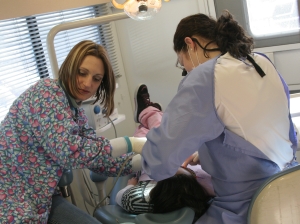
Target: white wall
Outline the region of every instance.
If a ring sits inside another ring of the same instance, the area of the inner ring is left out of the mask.
[[[300,44],[299,43],[295,44],[285,45],[262,48],[253,49],[256,51],[264,53],[270,53],[273,55],[274,61],[273,61],[277,69],[284,79],[289,86],[289,89],[292,90],[300,89],[300,65],[299,61],[300,55]]]
[[[289,89],[292,90],[296,89],[300,89],[300,65],[299,61],[300,55],[300,49],[295,49],[291,50],[286,50],[274,53],[274,57],[276,66],[278,70],[282,75],[289,86]]]
[[[137,85],[144,82],[148,87],[150,93],[150,97],[152,101],[161,103],[164,110],[177,91],[178,84],[182,78],[181,71],[175,65],[177,58],[176,54],[173,50],[173,38],[178,22],[184,17],[195,13],[199,13],[199,1],[195,0],[183,1],[185,0],[173,0],[167,3],[163,2],[161,10],[152,20],[146,21],[122,20],[116,22],[116,25],[122,57],[130,95],[131,99],[133,99],[134,92]],[[134,104],[132,100],[132,106],[134,109]]]

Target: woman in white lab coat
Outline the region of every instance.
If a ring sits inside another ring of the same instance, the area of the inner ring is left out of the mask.
[[[267,178],[274,174],[297,164],[295,160],[295,151],[297,143],[294,129],[289,115],[289,92],[286,84],[271,62],[263,55],[252,52],[253,46],[253,41],[238,24],[227,10],[217,21],[203,14],[191,15],[181,20],[174,35],[174,49],[178,57],[178,67],[182,67],[185,76],[178,87],[178,91],[164,112],[160,126],[149,131],[147,135],[147,141],[142,149],[143,169],[154,180],[159,181],[173,176],[187,157],[197,150],[202,168],[211,175],[216,196],[206,213],[196,223],[211,223],[238,224],[245,223],[249,204],[254,193]]]

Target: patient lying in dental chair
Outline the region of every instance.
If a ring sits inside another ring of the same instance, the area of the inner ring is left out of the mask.
[[[148,213],[164,213],[173,211],[185,207],[191,207],[195,212],[195,216],[197,219],[205,212],[209,205],[209,202],[214,195],[214,192],[210,180],[210,176],[206,172],[202,170],[200,165],[196,165],[198,166],[180,167],[177,172],[173,177],[157,182],[153,180],[147,175],[143,174],[139,177],[134,177],[129,180],[127,186],[119,191],[116,197],[116,203],[128,212],[135,214]]]
[[[185,161],[182,166],[178,168],[177,172],[173,177],[157,182],[152,179],[146,174],[141,171],[141,175],[137,174],[137,176],[128,180],[127,186],[119,191],[116,197],[116,203],[128,212],[135,214],[148,213],[164,213],[173,211],[185,207],[191,207],[195,212],[195,221],[205,212],[209,205],[211,198],[215,196],[210,175],[201,169],[201,165],[189,166]],[[162,118],[162,109],[160,104],[151,102],[147,87],[146,85],[142,84],[137,89],[135,92],[135,113],[134,118],[136,122],[140,124],[134,133],[134,137],[145,137],[148,131],[152,128],[159,126]]]

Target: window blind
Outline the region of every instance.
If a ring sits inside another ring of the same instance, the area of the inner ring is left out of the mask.
[[[1,68],[0,73],[0,121],[2,121],[7,113],[11,105],[16,98],[29,87],[41,78],[48,77],[53,78],[49,61],[46,42],[47,34],[51,28],[61,23],[66,22],[85,19],[108,14],[110,10],[106,4],[99,5],[50,13],[0,21],[0,64]],[[110,23],[102,25],[94,26],[88,26],[60,32],[55,37],[54,44],[59,67],[60,66],[72,47],[81,40],[92,40],[103,45],[108,51],[110,57],[113,63],[113,69],[118,77],[118,64],[115,58],[115,50],[113,42]]]

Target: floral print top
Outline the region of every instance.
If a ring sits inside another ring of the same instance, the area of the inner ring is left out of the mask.
[[[96,137],[95,131],[88,126],[87,119],[82,108],[78,108],[78,114],[75,120],[74,108],[70,106],[67,96],[57,81],[47,78],[39,81],[28,89],[18,98],[14,102],[5,118],[1,123],[0,132],[0,223],[47,223],[48,216],[51,208],[51,199],[64,169],[69,169],[88,168],[98,173],[108,176],[117,176],[120,167],[130,154],[115,158],[111,158],[111,147],[108,139],[101,137]],[[132,172],[131,158],[121,174],[126,175]]]

